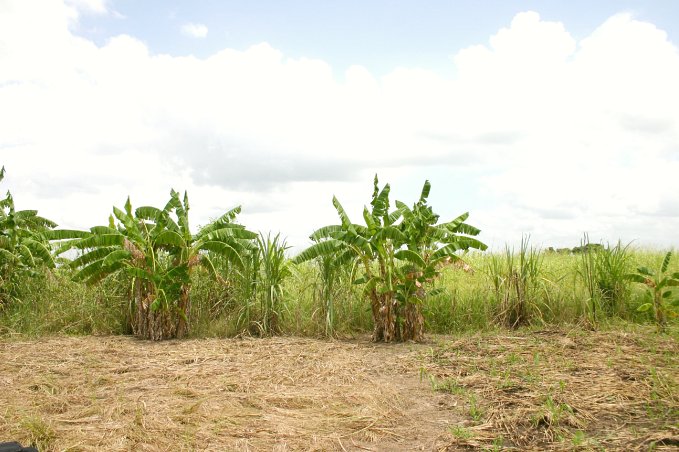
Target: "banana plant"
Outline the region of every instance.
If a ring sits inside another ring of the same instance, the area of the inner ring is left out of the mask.
[[[677,309],[679,306],[679,297],[674,296],[672,287],[679,286],[679,272],[669,274],[668,270],[670,262],[672,256],[672,252],[667,252],[658,270],[654,271],[646,267],[638,267],[637,273],[627,275],[627,279],[644,285],[651,300],[639,306],[638,311],[643,312],[653,309],[655,320],[660,329],[665,329],[668,317],[674,317],[678,316]]]
[[[479,230],[465,223],[468,213],[462,215],[449,223],[437,224],[439,218],[426,203],[431,186],[429,182],[425,182],[419,201],[411,208],[397,200],[395,211],[389,212],[389,199],[390,185],[386,185],[380,190],[376,175],[370,209],[365,207],[363,213],[365,226],[352,223],[337,198],[332,198],[342,224],[326,226],[315,231],[310,238],[317,242],[299,254],[293,261],[300,262],[331,256],[339,260],[349,256],[358,261],[363,270],[363,275],[354,282],[363,285],[366,297],[370,300],[374,323],[373,341],[422,340],[424,327],[422,307],[426,293],[424,287],[438,275],[438,269],[444,264],[461,259],[454,253],[472,248],[486,249],[485,245],[472,237],[479,234]]]
[[[189,201],[186,191],[182,201],[176,191],[172,190],[170,200],[163,211],[155,211],[149,207],[139,213],[149,215],[151,219],[159,219],[164,229],[154,242],[154,246],[169,253],[175,271],[185,283],[181,283],[178,305],[177,337],[184,337],[189,331],[188,319],[190,312],[190,284],[192,272],[197,268],[205,268],[215,279],[224,282],[216,270],[213,260],[216,256],[224,263],[235,266],[238,270],[244,267],[242,255],[247,251],[257,247],[254,241],[259,236],[234,222],[241,210],[240,206],[235,207],[199,230],[197,234],[192,234],[189,225]],[[171,218],[170,212],[174,213],[176,221]]]
[[[163,218],[157,217],[155,222],[149,221],[148,208],[140,208],[133,212],[129,196],[122,210],[114,206],[108,225],[94,226],[88,231],[54,230],[49,238],[60,241],[57,255],[76,249],[80,255],[69,263],[76,272],[73,279],[94,285],[108,276],[120,274],[130,283],[130,322],[133,333],[140,338],[159,340],[174,337],[175,329],[171,311],[171,301],[179,291],[176,281],[182,277],[181,273],[171,268],[167,254],[163,255],[153,244],[164,229]]]
[[[398,303],[394,296],[396,287],[396,266],[394,254],[406,239],[395,225],[402,213],[398,210],[388,212],[390,187],[388,183],[380,190],[377,176],[375,176],[370,210],[366,205],[363,211],[364,225],[353,223],[337,198],[333,196],[333,204],[340,219],[340,224],[325,226],[315,231],[310,237],[315,243],[294,258],[292,262],[299,263],[325,256],[333,257],[339,261],[357,260],[364,274],[353,283],[363,285],[365,295],[370,301],[374,324],[373,341],[388,342],[401,339],[401,332],[398,323]]]
[[[418,201],[410,209],[404,202],[396,201],[396,205],[404,217],[399,226],[406,239],[406,248],[397,251],[394,256],[405,264],[399,268],[399,283],[397,293],[397,298],[403,307],[404,322],[403,339],[419,341],[423,340],[424,319],[422,308],[427,293],[425,288],[439,276],[440,270],[443,266],[463,260],[456,253],[473,249],[486,250],[487,246],[473,237],[479,234],[480,230],[466,223],[470,213],[466,212],[449,222],[437,224],[440,217],[434,213],[432,207],[426,204],[432,186],[429,181],[425,181]]]
[[[163,209],[150,206],[140,207],[133,211],[129,196],[123,210],[114,207],[107,226],[94,226],[89,232],[60,230],[53,231],[51,238],[55,240],[65,240],[57,252],[59,254],[71,249],[80,250],[82,254],[69,265],[78,270],[74,278],[92,284],[114,274],[123,274],[131,282],[130,311],[130,320],[133,333],[140,338],[158,340],[185,336],[189,331],[189,325],[191,274],[194,268],[201,266],[218,278],[211,256],[219,255],[237,266],[242,266],[241,252],[256,235],[248,231],[242,226],[232,223],[240,208],[233,209],[204,227],[195,235],[191,234],[188,216],[189,205],[186,193],[182,203],[178,193],[172,189],[170,199]]]
[[[4,199],[0,199],[0,304],[7,298],[11,298],[17,277],[23,275],[34,276],[40,267],[55,268],[55,263],[52,256],[49,241],[45,235],[57,225],[50,220],[39,216],[35,210],[16,210],[13,195],[8,191]],[[0,168],[0,182],[5,178],[5,167]]]

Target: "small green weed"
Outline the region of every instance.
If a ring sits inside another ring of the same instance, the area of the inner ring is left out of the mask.
[[[532,416],[531,420],[534,426],[537,427],[541,426],[549,428],[550,427],[559,427],[565,416],[573,415],[573,410],[571,406],[566,403],[559,403],[554,400],[551,395],[548,395],[544,403],[541,411]]]
[[[22,428],[28,433],[31,446],[35,447],[39,450],[49,450],[52,448],[52,444],[56,437],[55,433],[50,424],[39,417],[27,417],[22,420],[21,423]]]
[[[517,354],[513,352],[507,356],[507,364],[516,364],[520,362],[521,360],[520,356]]]
[[[474,437],[474,433],[469,429],[462,426],[456,425],[449,428],[450,433],[457,438],[463,440],[468,440]]]
[[[572,444],[576,447],[583,446],[587,440],[586,435],[583,431],[579,430],[578,430],[573,433],[573,435],[571,439]]]
[[[472,419],[476,422],[480,422],[485,414],[483,410],[479,405],[475,393],[470,393],[468,397],[469,405],[469,414]]]

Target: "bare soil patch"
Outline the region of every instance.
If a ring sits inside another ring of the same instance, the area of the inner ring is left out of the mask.
[[[0,340],[0,441],[18,440],[46,451],[127,450],[431,450],[489,449],[552,450],[593,449],[621,450],[672,449],[679,445],[679,345],[675,339],[650,333],[556,331],[498,333],[461,337],[432,337],[429,344],[374,345],[365,340],[331,341],[297,338],[239,339],[208,339],[147,343],[127,337],[60,337],[26,341]]]

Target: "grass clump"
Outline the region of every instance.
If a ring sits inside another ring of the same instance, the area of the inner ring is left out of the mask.
[[[125,288],[119,286],[115,280],[106,281],[102,285],[91,287],[73,281],[67,269],[44,270],[36,276],[19,279],[13,299],[3,305],[0,311],[0,332],[5,335],[17,335],[38,336],[52,334],[84,335],[89,334],[128,334],[126,326],[127,305],[122,294]]]

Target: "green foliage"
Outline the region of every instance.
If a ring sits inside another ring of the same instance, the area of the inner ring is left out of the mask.
[[[346,262],[340,265],[330,257],[292,265],[292,276],[285,281],[284,290],[287,295],[285,305],[286,316],[282,319],[282,329],[289,334],[331,337],[344,337],[370,331],[371,327],[371,311],[367,309],[362,295],[363,291],[361,286],[353,283],[355,279],[355,268],[352,262]]]
[[[47,219],[39,216],[35,210],[16,210],[13,195],[8,191],[4,199],[0,199],[0,307],[16,296],[18,279],[22,277],[37,275],[44,268],[54,268],[55,264],[51,254],[50,246],[46,234],[57,224]],[[3,166],[0,170],[0,181],[4,180],[5,170]]]
[[[625,275],[630,272],[630,258],[629,245],[623,247],[620,241],[614,247],[597,244],[591,244],[586,234],[581,246],[577,248],[580,261],[578,273],[585,285],[589,296],[592,319],[597,321],[597,311],[603,311],[604,315],[620,314],[624,309],[623,303],[629,296],[630,287],[629,282]]]
[[[467,251],[486,247],[475,238],[480,231],[467,223],[468,212],[444,223],[427,202],[432,186],[426,181],[417,201],[410,206],[398,200],[392,206],[389,185],[381,186],[375,177],[371,201],[363,210],[363,224],[353,223],[338,199],[332,198],[340,222],[317,229],[311,236],[315,243],[289,261],[285,255],[288,247],[279,235],[254,234],[235,222],[241,207],[232,209],[194,233],[190,231],[188,198],[172,191],[164,208],[144,206],[133,209],[129,198],[122,208],[114,208],[108,223],[85,231],[55,230],[54,224],[31,210],[17,211],[10,192],[0,203],[0,334],[97,333],[130,333],[158,339],[189,334],[189,325],[195,325],[192,335],[280,334],[340,336],[371,330],[376,341],[419,339],[424,328],[437,333],[465,332],[501,325],[512,326],[534,323],[559,323],[622,318],[647,322],[649,310],[662,329],[677,315],[679,271],[670,253],[659,254],[630,249],[629,245],[603,246],[585,241],[570,254],[544,253],[530,247],[526,236],[519,249],[491,255]],[[486,269],[485,274],[474,275],[473,268]],[[639,270],[630,275],[632,261]],[[71,260],[61,257],[69,249]]]
[[[673,292],[673,287],[679,286],[679,272],[669,273],[669,267],[672,255],[672,252],[667,252],[657,270],[653,271],[647,267],[643,266],[637,268],[637,273],[628,274],[626,279],[638,283],[643,284],[646,288],[650,300],[638,307],[638,311],[642,312],[652,310],[658,326],[662,329],[666,328],[668,317],[675,317],[678,315],[679,299]]]
[[[486,269],[493,286],[495,302],[498,307],[497,317],[500,323],[513,328],[543,319],[543,305],[541,301],[541,293],[546,290],[545,284],[546,280],[543,275],[543,255],[537,250],[529,245],[529,236],[522,238],[521,244],[518,254],[507,247],[503,256],[491,255]]]
[[[243,268],[237,274],[236,295],[240,301],[240,306],[237,321],[237,326],[240,331],[247,331],[252,334],[257,334],[261,332],[258,326],[260,324],[257,320],[258,316],[257,311],[259,307],[260,281],[261,255],[261,250],[258,245],[252,249],[247,250],[243,257]]]
[[[575,424],[573,416],[575,415],[572,407],[566,403],[560,403],[554,400],[551,394],[546,396],[544,403],[540,410],[538,412],[531,416],[531,421],[534,425],[536,427],[542,426],[547,428],[558,427],[567,420]]]
[[[466,440],[473,439],[474,435],[473,431],[468,428],[459,425],[449,426],[449,432],[455,437],[462,440]]]
[[[96,286],[87,286],[72,279],[72,274],[68,268],[62,267],[55,270],[44,270],[32,276],[23,275],[17,278],[17,287],[14,300],[0,311],[0,335],[16,335],[39,336],[50,334],[68,334],[75,335],[98,334],[129,334],[128,322],[126,318],[127,306],[127,287],[113,277]]]
[[[337,198],[333,196],[333,203],[342,224],[326,226],[315,231],[310,238],[318,242],[293,259],[296,264],[316,258],[337,259],[348,254],[361,265],[364,274],[355,282],[364,285],[364,293],[371,301],[375,328],[373,334],[373,340],[389,342],[397,339],[395,307],[393,302],[394,296],[395,262],[394,249],[398,248],[397,240],[402,239],[400,231],[391,226],[400,215],[398,211],[388,215],[390,185],[386,185],[380,190],[377,177],[375,177],[371,208],[365,207],[363,214],[365,226],[352,223],[347,213]]]
[[[373,340],[389,342],[393,340],[421,340],[424,324],[421,309],[426,294],[424,287],[438,276],[438,269],[443,265],[459,259],[457,252],[472,248],[485,249],[485,245],[470,236],[477,235],[481,231],[463,222],[468,218],[467,212],[449,223],[437,224],[439,217],[426,202],[432,185],[426,180],[419,199],[410,210],[404,202],[396,201],[396,209],[390,212],[389,183],[380,189],[377,176],[375,176],[370,208],[364,206],[363,215],[365,226],[353,223],[337,198],[333,196],[333,203],[342,224],[325,226],[315,231],[310,238],[317,242],[302,252],[293,260],[297,263],[319,258],[321,268],[336,265],[332,262],[355,260],[362,269],[362,275],[354,283],[363,285],[365,296],[370,300],[374,323]]]
[[[284,296],[283,281],[291,275],[290,264],[284,253],[288,248],[285,240],[280,238],[280,233],[272,238],[269,233],[266,237],[261,233],[257,240],[261,258],[260,269],[260,289],[262,293],[261,302],[261,316],[259,324],[262,334],[280,334],[280,319],[282,311]]]
[[[292,266],[285,254],[288,247],[285,240],[279,234],[275,235],[260,233],[253,242],[249,242],[240,254],[241,262],[228,261],[224,256],[214,259],[215,269],[228,280],[224,285],[229,297],[219,303],[223,311],[234,318],[225,327],[236,334],[244,333],[262,336],[282,333],[286,298],[286,281],[292,274]]]
[[[123,273],[110,276],[95,285],[87,286],[70,278],[78,271],[63,265],[55,270],[37,272],[38,276],[18,278],[15,300],[0,311],[0,335],[89,334],[129,334],[131,330],[129,302],[133,295],[133,284]],[[214,256],[212,260],[220,277],[216,279],[204,266],[196,266],[191,273],[191,310],[188,315],[191,326],[190,335],[196,337],[234,336],[248,329],[253,334],[261,334],[260,327],[263,290],[260,276],[246,278],[247,272]],[[423,311],[427,331],[434,333],[461,334],[496,328],[500,323],[497,315],[501,308],[496,299],[492,280],[483,272],[462,271],[454,266],[442,267],[427,293]],[[539,321],[554,325],[572,324],[589,319],[590,313],[584,302],[589,300],[588,291],[577,271],[581,256],[542,252],[541,276],[539,285],[533,302],[540,307],[541,317],[536,317]],[[284,315],[278,320],[281,333],[305,336],[327,335],[323,277],[317,261],[290,266],[293,275],[282,281],[283,304],[279,308]],[[372,331],[372,313],[362,296],[364,286],[353,284],[352,265],[332,268],[336,276],[328,293],[334,312],[333,335],[345,337]],[[629,295],[621,304],[621,314],[626,320],[646,322],[650,311],[637,312],[637,306],[650,302],[646,284],[635,284]],[[638,266],[655,267],[667,255],[638,250],[630,250],[631,260]],[[469,253],[464,259],[472,268],[486,269],[493,260],[505,261],[504,254]],[[678,272],[677,260],[671,259],[666,274]],[[604,317],[605,311],[600,311],[599,322],[605,328],[605,322],[615,322],[615,318]],[[676,331],[676,323],[668,314],[667,331]],[[250,323],[245,322],[243,313],[246,306],[250,306]],[[241,256],[247,269],[249,251]],[[255,262],[259,276],[259,257]]]
[[[187,194],[181,200],[178,193],[172,189],[169,200],[163,209],[147,206],[134,210],[128,197],[123,210],[115,207],[108,226],[98,226],[91,228],[89,232],[75,231],[55,231],[50,238],[64,240],[59,250],[60,254],[73,248],[83,253],[70,263],[71,267],[78,270],[74,278],[91,285],[113,275],[121,275],[132,287],[130,302],[130,316],[133,332],[142,338],[161,339],[187,335],[189,329],[191,272],[200,265],[218,279],[213,260],[215,256],[240,268],[244,265],[240,254],[250,246],[256,235],[246,230],[243,226],[231,223],[241,208],[235,208],[200,230],[196,235],[192,234],[189,225],[189,204]]]
[[[339,255],[321,256],[319,260],[320,280],[321,280],[319,297],[322,301],[322,311],[324,320],[325,336],[333,336],[338,326],[337,317],[338,306],[336,300],[341,299],[343,294],[341,286],[343,283],[350,289],[352,284],[346,284],[353,281],[354,269],[351,253],[345,252]],[[346,290],[344,294],[346,299]]]

